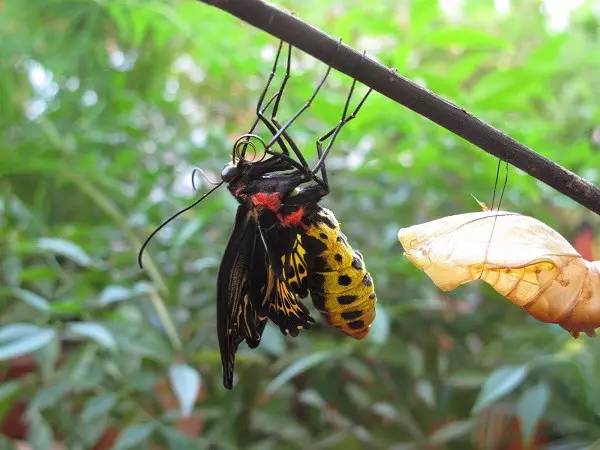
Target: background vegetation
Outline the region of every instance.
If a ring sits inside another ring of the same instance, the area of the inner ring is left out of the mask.
[[[332,194],[322,203],[335,211],[354,247],[361,250],[374,277],[379,299],[377,319],[368,338],[358,343],[321,324],[293,340],[268,327],[259,350],[240,349],[237,362],[238,383],[231,393],[222,388],[215,322],[215,277],[237,205],[224,188],[160,233],[149,248],[146,271],[139,271],[135,259],[140,243],[161,220],[189,203],[210,186],[191,189],[190,174],[198,166],[216,178],[229,157],[232,143],[247,127],[278,42],[217,10],[192,1],[0,0],[0,370],[0,412],[5,434],[45,450],[55,440],[70,449],[108,448],[321,449],[580,449],[600,439],[600,349],[597,341],[585,337],[575,340],[559,327],[537,323],[484,286],[476,285],[445,296],[405,260],[395,237],[398,227],[478,208],[471,195],[489,203],[497,161],[443,130],[375,93],[340,137],[329,162]],[[600,8],[598,1],[398,0],[327,2],[281,2],[303,18],[374,56],[597,184],[600,179]],[[517,170],[511,169],[503,207],[533,215],[571,237],[585,220],[598,230],[599,218]],[[307,155],[314,158],[314,139],[335,122],[351,80],[334,73],[315,103],[292,132]],[[280,117],[288,117],[304,100],[326,67],[296,50],[292,77]],[[5,436],[0,447],[13,447]]]

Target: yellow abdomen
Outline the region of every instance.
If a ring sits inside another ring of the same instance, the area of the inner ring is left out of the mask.
[[[359,339],[363,338],[368,332],[370,326],[374,319],[376,298],[373,282],[365,267],[362,255],[352,249],[340,229],[338,221],[330,210],[322,208],[315,214],[315,218],[302,237],[302,245],[306,250],[305,258],[309,274],[308,286],[315,306],[327,320],[330,325],[340,329],[346,334]]]

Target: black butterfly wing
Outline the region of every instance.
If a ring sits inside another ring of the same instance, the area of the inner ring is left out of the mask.
[[[234,228],[220,265],[217,287],[217,328],[223,371],[223,383],[226,388],[231,389],[233,380],[235,354],[240,343],[245,340],[250,348],[255,348],[259,343],[267,318],[260,313],[272,290],[272,280],[269,275],[267,254],[259,232],[258,224],[247,206],[240,205],[237,211]]]

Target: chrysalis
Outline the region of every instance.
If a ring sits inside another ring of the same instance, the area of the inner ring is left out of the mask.
[[[591,262],[584,259],[563,236],[545,224],[531,217],[504,211],[485,211],[450,216],[399,230],[398,238],[404,248],[406,257],[417,267],[425,272],[441,290],[450,291],[463,284],[479,279],[488,283],[499,293],[540,321],[559,324],[575,337],[582,331],[591,336],[595,335],[594,329],[600,325],[600,261]]]

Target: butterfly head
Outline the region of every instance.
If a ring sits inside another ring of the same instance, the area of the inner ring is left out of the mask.
[[[240,175],[241,171],[239,166],[233,162],[229,162],[223,169],[221,173],[221,177],[224,182],[228,183],[232,181]]]

